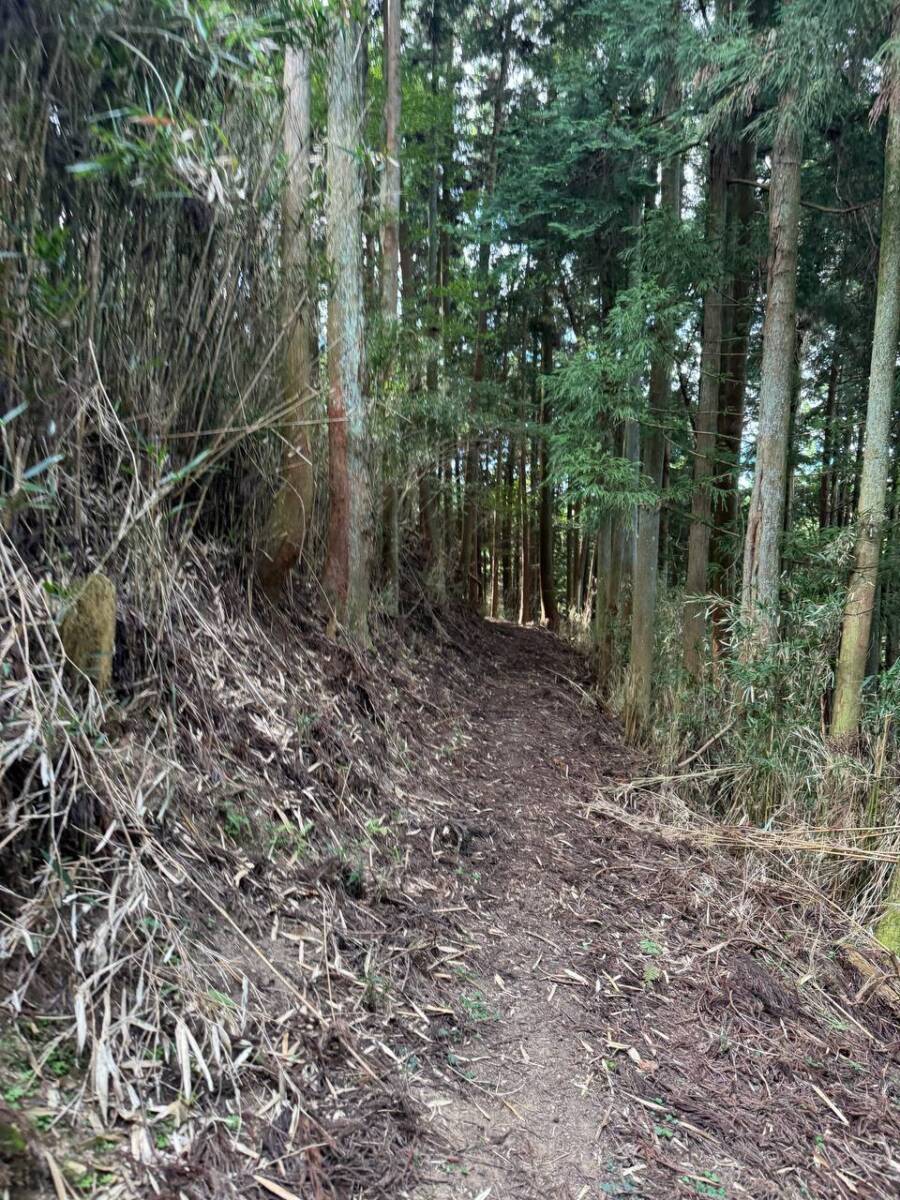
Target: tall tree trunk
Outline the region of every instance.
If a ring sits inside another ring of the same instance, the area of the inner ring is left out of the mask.
[[[477,487],[478,475],[477,467],[479,444],[475,438],[470,438],[466,449],[464,478],[460,568],[462,592],[468,603],[474,606],[477,602],[477,572],[473,567],[477,529],[478,509]],[[473,373],[473,383],[477,381]]]
[[[401,39],[401,0],[383,0],[383,27],[385,91],[384,112],[385,134],[385,157],[382,181],[381,210],[382,221],[381,230],[381,299],[382,315],[386,321],[393,322],[397,319],[399,275],[401,182],[399,137],[401,117],[400,49]]]
[[[889,98],[878,283],[865,432],[865,445],[857,515],[855,560],[844,611],[840,653],[838,662],[831,733],[837,739],[855,735],[859,726],[862,685],[870,636],[885,513],[885,501],[890,459],[890,431],[900,313],[900,94],[900,72],[895,61],[888,73]],[[900,3],[894,7],[892,38],[900,38]]]
[[[624,597],[617,595],[615,599],[617,613],[622,605],[622,617],[627,623],[631,618],[631,602],[637,531],[639,519],[638,507],[634,506],[630,512],[614,515],[614,519],[620,526],[619,540],[621,547],[620,589],[624,584]],[[622,440],[622,453],[630,468],[631,478],[636,488],[640,480],[641,438],[639,421],[634,417],[627,417],[623,423]],[[636,231],[636,240],[629,272],[629,287],[636,288],[640,286],[642,277],[642,230],[646,200],[638,200],[633,207],[632,223]],[[641,386],[641,378],[638,374],[631,383],[636,395]],[[598,581],[597,604],[602,602],[601,586]],[[615,644],[610,640],[611,655],[608,670],[612,670],[612,650]],[[607,637],[611,639],[613,634],[608,633]]]
[[[590,538],[582,531],[580,536],[579,553],[577,567],[576,596],[575,601],[577,610],[583,614],[589,598],[591,580],[594,567],[595,549],[595,539]]]
[[[876,929],[876,936],[881,943],[896,953],[900,952],[900,865],[895,865],[883,915]],[[888,534],[889,554],[892,561],[896,562],[900,541],[897,522],[900,517],[900,423],[895,422],[891,475],[890,528]],[[889,577],[891,583],[889,596],[885,597],[888,609],[886,622],[885,669],[889,669],[900,659],[900,606],[897,593],[897,575],[895,567]]]
[[[508,80],[514,10],[514,4],[509,0],[503,20],[501,34],[501,56],[493,100],[492,125],[482,192],[482,200],[485,208],[489,207],[494,195],[497,173],[497,155],[504,114],[503,102]],[[478,305],[472,375],[473,395],[470,409],[475,416],[479,398],[478,394],[485,375],[485,344],[487,333],[488,308],[487,291],[491,252],[491,242],[482,232],[478,260]],[[460,575],[463,588],[471,604],[473,599],[471,587],[472,573],[470,568],[477,517],[477,496],[474,486],[476,474],[469,475],[468,463],[470,458],[478,459],[479,439],[476,431],[471,437],[467,459],[466,488],[460,563]]]
[[[415,299],[416,289],[415,270],[410,235],[409,222],[405,219],[400,222],[400,248],[399,252],[400,262],[402,314],[404,321],[410,323],[415,310]]]
[[[619,519],[623,527],[622,536],[622,581],[626,589],[624,600],[623,615],[630,616],[632,587],[635,561],[637,532],[639,521],[639,513],[636,505],[628,514]],[[624,432],[624,457],[633,469],[632,477],[635,484],[639,482],[641,471],[641,442],[640,425],[637,420],[628,418],[625,423]]]
[[[452,561],[456,531],[456,523],[454,497],[455,493],[450,454],[443,454],[442,496],[441,517],[443,540],[443,554],[444,564]]]
[[[819,490],[819,523],[820,529],[828,528],[831,523],[832,484],[834,471],[833,457],[834,451],[834,429],[836,416],[839,373],[839,359],[836,346],[833,351],[829,372],[824,418],[822,463]]]
[[[492,506],[491,525],[490,568],[490,599],[489,614],[495,620],[499,614],[500,588],[500,548],[499,544],[500,530],[500,514],[499,509],[501,501],[503,478],[502,455],[502,439],[498,438],[497,442],[496,463],[496,479],[495,500]]]
[[[393,608],[395,595],[399,603],[400,550],[400,531],[403,512],[402,493],[396,478],[398,467],[396,462],[390,463],[386,454],[383,461],[385,476],[382,482],[382,571],[387,593],[385,603],[389,615]],[[416,278],[408,221],[401,219],[398,223],[399,246],[398,251],[400,287],[399,299],[403,322],[410,328],[415,318]],[[411,394],[419,393],[421,386],[420,374],[417,368],[410,374],[409,389]]]
[[[724,225],[728,168],[730,160],[728,148],[718,140],[710,144],[706,238],[714,252],[715,276],[704,297],[702,350],[700,368],[699,402],[696,417],[693,468],[693,485],[686,579],[687,598],[684,607],[684,669],[695,683],[702,675],[706,621],[705,617],[712,515],[712,489],[715,472],[722,351],[724,254]]]
[[[401,115],[400,58],[401,0],[383,0],[383,54],[385,85],[384,117],[385,129],[385,151],[381,198],[381,313],[387,339],[392,344],[397,320],[400,255],[400,211],[401,191],[399,134]],[[399,604],[399,508],[394,464],[388,461],[383,463],[385,474],[384,533],[386,577],[384,604],[388,615],[396,615]],[[392,365],[392,356],[387,358],[382,371],[382,387],[388,382]]]
[[[607,511],[601,514],[599,529],[595,539],[596,573],[597,582],[593,629],[593,639],[596,658],[596,674],[599,687],[604,694],[608,692],[609,686],[612,633],[609,626],[610,616],[608,601],[610,590],[609,578],[612,566],[613,546],[613,515]]]
[[[802,146],[794,93],[787,93],[782,99],[772,153],[770,196],[768,289],[764,327],[755,472],[746,531],[742,594],[742,616],[747,638],[744,654],[751,658],[776,642],[778,636],[781,556],[791,399],[796,349],[796,298],[800,203],[800,165]]]
[[[750,248],[755,200],[752,190],[747,185],[737,185],[730,195],[728,204],[729,247],[731,282],[730,302],[725,317],[726,349],[723,354],[718,427],[718,480],[711,553],[711,586],[718,598],[714,603],[712,617],[713,659],[718,659],[724,654],[729,638],[730,619],[727,602],[737,591],[736,569],[739,557],[739,483],[741,448],[743,433],[749,335],[753,306],[754,279],[750,264]],[[756,154],[755,147],[749,139],[742,139],[735,152],[735,167],[738,178],[748,178],[752,175]]]
[[[280,593],[289,572],[300,561],[313,502],[314,482],[309,417],[315,393],[314,362],[312,353],[315,319],[310,256],[309,207],[311,184],[310,156],[311,128],[311,84],[309,51],[288,46],[285,50],[284,75],[284,151],[287,166],[282,201],[282,277],[281,318],[284,330],[281,397],[284,407],[282,479],[261,537],[257,573],[262,588],[272,599]]]
[[[579,604],[580,582],[582,567],[582,546],[580,534],[581,522],[581,502],[576,500],[572,507],[572,562],[571,601],[573,607],[577,608]]]
[[[851,416],[845,415],[841,417],[840,433],[841,443],[834,471],[834,495],[832,499],[833,524],[840,529],[845,528],[847,521],[847,513],[850,508],[848,501],[851,495],[853,468],[846,465],[850,462],[850,453],[853,443],[853,421]]]
[[[657,505],[641,509],[638,519],[632,598],[632,620],[628,694],[626,702],[625,721],[627,737],[636,738],[645,727],[650,711],[659,551],[660,509]],[[666,417],[669,404],[670,370],[668,363],[657,358],[651,369],[649,418],[653,423],[644,430],[642,453],[642,472],[657,494],[661,492],[665,451],[664,434],[658,423]]]
[[[518,619],[521,626],[530,623],[532,604],[532,589],[531,528],[528,480],[528,434],[527,430],[528,398],[528,384],[526,374],[526,367],[528,355],[528,309],[523,312],[523,325],[520,362],[520,384],[521,388],[519,413],[521,430],[521,438],[518,454],[518,506],[520,522],[519,569],[519,606]]]
[[[593,613],[591,608],[595,587],[597,565],[597,545],[596,538],[584,536],[582,542],[585,562],[583,586],[582,616],[586,626],[590,625]]]
[[[349,0],[345,0],[332,28],[327,80],[328,136],[326,217],[327,221],[326,250],[330,284],[328,315],[329,520],[323,585],[333,608],[333,621],[343,625],[353,634],[367,640],[372,526],[369,408],[366,386],[361,213],[363,197],[363,184],[358,151],[362,139],[363,93],[358,57],[362,34],[360,23],[350,14]]]
[[[542,377],[541,384],[540,419],[542,430],[539,449],[540,460],[539,503],[539,560],[542,615],[549,628],[555,631],[559,626],[559,614],[556,595],[554,561],[554,524],[553,520],[554,500],[553,484],[550,475],[549,434],[551,423],[551,408],[547,388],[547,382],[553,370],[553,344],[554,332],[548,298],[545,302],[541,334]]]
[[[540,551],[539,538],[539,510],[540,504],[539,489],[540,471],[539,438],[536,436],[531,439],[530,448],[530,461],[529,466],[532,498],[530,539],[531,543],[531,606],[528,621],[535,622],[541,619]],[[536,413],[539,419],[539,404],[535,395]],[[535,391],[538,386],[538,376],[535,372]]]
[[[881,668],[882,650],[882,603],[884,588],[883,578],[879,577],[874,598],[870,637],[866,660],[865,675],[873,677],[878,674]]]
[[[427,288],[426,328],[429,341],[426,369],[426,386],[431,406],[436,407],[439,379],[439,353],[441,333],[441,309],[439,295],[440,269],[440,235],[438,217],[438,206],[441,181],[440,151],[437,126],[433,126],[431,140],[431,158],[428,194],[427,256],[426,260]],[[440,512],[439,495],[432,477],[432,464],[424,468],[420,477],[420,492],[422,527],[428,530],[428,536],[423,541],[429,590],[441,603],[446,597],[445,559],[444,550],[446,538],[440,528]],[[440,62],[443,51],[443,29],[441,4],[435,0],[431,16],[430,92],[436,103],[440,87]]]
[[[602,584],[598,576],[597,605],[605,609],[604,636],[599,648],[599,666],[598,677],[605,688],[613,670],[613,665],[616,629],[618,624],[622,574],[624,562],[623,549],[625,534],[623,523],[619,514],[613,513],[608,517],[609,529],[608,539],[609,543]]]
[[[855,459],[852,471],[852,489],[848,488],[845,497],[846,510],[843,525],[849,525],[858,509],[861,489],[862,471],[864,461],[865,433],[866,420],[862,416],[855,431]]]
[[[430,473],[427,467],[420,469],[418,481],[419,511],[419,529],[421,542],[426,561],[432,561],[434,556],[434,544],[435,534],[433,518],[434,514],[434,507]]]
[[[885,580],[887,585],[884,599],[885,623],[885,648],[884,669],[889,670],[900,657],[900,587],[898,587],[898,572],[895,566]],[[898,535],[898,520],[900,520],[900,422],[895,421],[895,431],[893,441],[891,489],[889,506],[890,528],[888,535],[888,554],[892,563],[896,563],[900,554],[900,535]]]
[[[662,502],[660,509],[659,520],[659,527],[658,565],[661,581],[664,588],[668,585],[670,575],[671,553],[670,536],[671,514],[671,505]],[[670,447],[667,439],[664,448],[662,484],[662,492],[664,496],[668,493],[670,485],[670,474],[671,468]]]
[[[512,545],[512,512],[513,506],[515,462],[513,437],[508,437],[507,442],[507,450],[504,469],[503,514],[501,533],[501,570],[502,602],[504,614],[508,617],[512,610],[513,590],[513,569],[511,549]]]
[[[480,518],[476,527],[476,563],[477,569],[475,577],[475,593],[469,598],[473,607],[481,611],[486,590],[485,585],[486,570],[485,557],[484,527],[483,514],[479,514]],[[484,476],[479,459],[479,481],[483,480]]]
[[[521,551],[519,624],[526,625],[531,621],[532,599],[531,589],[532,577],[531,548],[531,526],[527,474],[527,437],[523,432],[519,458],[519,499],[521,538]]]
[[[660,502],[639,510],[632,584],[632,616],[629,673],[624,715],[627,736],[634,739],[646,728],[651,703],[656,604],[659,564],[660,520]],[[643,432],[642,471],[657,496],[661,497],[666,449],[664,426],[670,408],[671,372],[668,343],[671,336],[671,329],[663,327],[651,367],[650,378],[648,425]],[[681,210],[681,160],[674,155],[663,166],[659,206],[677,218]],[[671,111],[677,104],[677,92],[671,86],[666,99],[666,111]]]
[[[566,520],[564,540],[566,563],[566,608],[567,616],[571,619],[574,604],[575,584],[575,553],[573,543],[574,517],[574,509],[571,500],[566,501]]]
[[[788,450],[785,486],[785,500],[783,522],[783,531],[786,535],[792,529],[793,504],[796,468],[798,463],[798,455],[795,439],[796,423],[800,405],[802,378],[801,373],[801,365],[803,354],[803,339],[798,329],[794,358],[794,370],[792,382],[787,442]]]

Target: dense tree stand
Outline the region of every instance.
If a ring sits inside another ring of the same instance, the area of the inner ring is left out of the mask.
[[[0,90],[0,976],[0,1200],[89,1195],[97,1200],[596,1200],[601,1196],[733,1200],[874,1200],[900,1194],[900,391],[900,0],[396,0],[262,5],[241,0],[22,0],[3,6]]]

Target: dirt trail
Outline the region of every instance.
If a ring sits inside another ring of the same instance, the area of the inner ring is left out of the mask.
[[[438,864],[455,875],[447,888],[446,919],[459,922],[432,975],[449,1018],[438,1030],[428,1081],[416,1090],[430,1110],[435,1142],[420,1200],[517,1197],[874,1197],[900,1195],[900,1066],[897,1013],[872,994],[857,1003],[861,981],[836,941],[845,931],[801,892],[767,877],[761,865],[638,834],[620,822],[585,815],[598,786],[623,781],[644,767],[623,744],[619,728],[587,695],[582,661],[547,632],[486,624],[475,637],[462,718],[467,736],[452,758],[446,785],[462,797],[461,817],[443,830],[435,850]]]

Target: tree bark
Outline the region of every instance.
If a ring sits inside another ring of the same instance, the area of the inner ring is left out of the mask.
[[[614,546],[613,515],[607,511],[600,515],[600,525],[596,538],[596,592],[593,631],[593,639],[596,656],[596,674],[599,687],[604,694],[609,690],[611,651],[613,631],[610,627],[611,617],[608,600],[611,593],[610,575],[613,565]]]
[[[624,586],[624,597],[620,594],[615,597],[617,616],[621,605],[621,617],[628,623],[631,618],[631,602],[637,531],[639,519],[638,507],[634,506],[630,513],[615,515],[614,519],[619,525],[618,539],[621,545],[620,589]],[[635,488],[640,481],[641,438],[639,421],[634,417],[627,417],[623,424],[622,437],[622,451],[624,459],[628,462]],[[629,272],[629,287],[634,288],[640,287],[642,275],[641,248],[645,201],[638,201],[634,206],[632,222],[636,230],[636,244]],[[607,636],[610,645],[609,672],[613,670],[614,631],[608,631]],[[633,388],[636,394],[642,383],[639,376],[633,380]],[[603,601],[598,581],[597,604]]]
[[[438,205],[441,182],[438,130],[436,126],[432,129],[430,174],[428,188],[426,277],[427,283],[426,330],[429,342],[426,366],[426,387],[430,402],[436,406],[439,381],[439,355],[441,332],[441,310],[439,292],[441,251],[438,215]],[[420,479],[420,492],[422,527],[429,532],[423,542],[426,558],[426,574],[428,589],[439,603],[446,599],[445,543],[447,534],[441,528],[440,496],[432,477],[433,471],[440,483],[440,463],[425,466]],[[430,85],[431,96],[436,99],[440,88],[440,62],[443,51],[443,30],[440,4],[435,2],[431,22]]]
[[[889,670],[900,657],[900,599],[897,571],[895,567],[885,579],[884,610],[885,640],[884,669]],[[898,533],[898,520],[900,516],[900,422],[896,421],[893,441],[889,512],[890,528],[888,535],[888,553],[892,562],[896,564],[900,551],[900,537]]]
[[[514,491],[515,454],[513,437],[507,439],[507,452],[505,460],[504,488],[503,493],[503,517],[501,533],[501,569],[502,603],[504,614],[508,617],[512,611],[513,591],[512,532],[513,528],[512,515]]]
[[[518,504],[520,521],[519,586],[519,623],[526,626],[531,620],[532,598],[531,526],[528,481],[528,447],[527,418],[528,402],[526,372],[528,345],[527,309],[524,314],[524,325],[520,361],[521,394],[520,399],[520,423],[522,432],[518,456]]]
[[[559,614],[556,596],[554,561],[554,525],[553,521],[554,499],[553,484],[550,476],[549,431],[551,423],[551,408],[547,388],[547,381],[553,370],[553,341],[554,333],[549,308],[549,301],[546,301],[541,333],[542,377],[541,386],[540,421],[542,428],[539,450],[540,475],[539,484],[539,563],[542,616],[548,627],[555,632],[559,626]]]
[[[638,516],[632,600],[631,650],[629,668],[629,685],[625,711],[626,735],[634,740],[645,727],[650,712],[659,554],[660,522],[660,508],[658,503],[650,508],[643,508]],[[651,367],[649,418],[652,423],[644,431],[642,454],[642,472],[659,496],[662,487],[665,447],[664,433],[659,423],[665,418],[669,406],[670,370],[668,363],[657,359]]]
[[[567,617],[571,620],[573,613],[575,586],[575,552],[573,542],[574,516],[574,509],[571,500],[566,501],[566,520],[564,541],[566,562],[566,597],[565,597]]]
[[[530,623],[532,606],[531,584],[532,578],[531,555],[531,526],[529,506],[527,475],[527,437],[523,434],[519,458],[519,498],[521,533],[521,555],[519,624],[523,625]]]
[[[800,164],[802,145],[793,92],[782,98],[772,153],[769,224],[768,292],[764,327],[755,472],[746,531],[742,593],[742,618],[746,635],[745,657],[752,658],[774,644],[778,638],[781,555],[790,413],[796,343],[796,298],[800,203]]]
[[[381,313],[387,339],[393,344],[394,328],[397,322],[400,255],[400,211],[401,191],[399,135],[401,115],[400,58],[401,0],[383,0],[383,55],[385,86],[384,116],[385,132],[385,151],[381,197]],[[399,509],[396,480],[393,476],[393,464],[388,461],[385,465],[384,496],[384,534],[386,571],[384,604],[387,615],[396,615],[399,605]],[[389,356],[382,369],[382,385],[388,383],[392,362]]]
[[[361,24],[351,16],[349,2],[343,4],[332,28],[327,80],[328,136],[326,216],[327,223],[326,246],[330,285],[328,316],[329,517],[323,586],[333,608],[332,626],[342,624],[354,635],[367,641],[372,532],[372,515],[369,402],[366,392],[362,243],[363,182],[357,150],[362,141],[363,97],[358,57],[362,38]]]
[[[311,186],[310,154],[311,142],[311,83],[309,51],[289,46],[285,48],[283,145],[287,165],[282,204],[282,279],[281,316],[284,332],[280,398],[286,410],[283,432],[282,480],[262,533],[257,568],[259,583],[270,598],[278,597],[291,570],[298,563],[304,546],[314,492],[309,416],[316,391],[312,350],[315,321],[310,255],[309,206]]]
[[[577,610],[583,614],[589,598],[591,581],[594,565],[595,550],[594,539],[590,538],[582,531],[580,536],[578,561],[576,565],[577,572],[575,601]]]
[[[831,731],[834,738],[848,738],[858,733],[862,685],[870,637],[885,514],[885,502],[890,459],[890,430],[900,316],[900,94],[900,75],[895,62],[888,74],[889,101],[878,281],[865,432],[865,444],[858,506],[854,565],[844,611]],[[900,38],[900,3],[894,9],[892,38]]]
[[[651,704],[656,602],[659,568],[660,502],[638,512],[632,587],[631,638],[629,673],[624,715],[626,736],[636,739],[646,727]],[[670,407],[671,373],[669,340],[671,335],[668,323],[660,331],[658,345],[651,365],[649,399],[649,419],[642,438],[642,470],[657,496],[661,496],[666,446],[664,428]],[[676,216],[681,212],[681,161],[677,155],[665,162],[662,173],[660,206]],[[675,107],[677,97],[674,88],[670,88],[666,102],[667,112]]]
[[[495,501],[492,507],[491,526],[490,567],[490,602],[489,611],[491,618],[496,619],[499,614],[500,590],[500,512],[503,478],[502,455],[502,439],[498,438],[496,456],[496,478]]]
[[[381,304],[383,317],[389,322],[397,319],[400,242],[400,214],[401,182],[399,137],[401,116],[400,58],[401,28],[401,0],[383,0],[383,27],[385,91],[384,113],[385,133],[385,157],[382,182],[381,211],[382,218],[381,235],[382,262],[381,279]]]
[[[602,685],[606,686],[612,674],[616,631],[619,617],[619,608],[624,557],[623,548],[625,537],[623,522],[618,512],[608,515],[609,534],[602,584],[598,575],[597,605],[605,609],[604,636],[599,648],[598,676]]]
[[[819,492],[819,524],[821,530],[831,526],[832,511],[831,506],[832,497],[834,434],[839,373],[839,360],[836,346],[830,364],[824,420],[822,463]]]
[[[492,201],[496,183],[498,145],[504,117],[503,101],[508,81],[514,4],[509,2],[504,15],[501,36],[501,58],[493,100],[492,124],[482,194],[483,206],[488,207]],[[470,411],[475,415],[480,387],[485,375],[485,347],[488,313],[487,288],[491,251],[490,241],[482,235],[478,259],[478,306],[472,374],[473,396]],[[473,603],[471,563],[477,518],[477,495],[475,489],[475,473],[469,474],[469,459],[477,459],[479,451],[479,439],[476,431],[469,439],[460,560],[460,576],[464,593]]]
[[[696,417],[693,468],[693,486],[689,535],[683,631],[684,669],[694,683],[700,680],[703,669],[709,563],[712,518],[713,482],[715,474],[722,353],[724,255],[723,250],[727,178],[730,155],[727,146],[714,140],[710,146],[706,238],[714,250],[715,276],[704,297],[703,330],[700,370],[699,400]]]
[[[859,454],[854,455],[852,464],[850,461],[854,437],[856,430],[851,416],[844,416],[843,421],[843,438],[835,489],[835,510],[837,514],[837,526],[843,528],[848,525],[853,505],[852,498],[854,493]]]
[[[788,449],[786,469],[785,492],[785,501],[783,519],[783,531],[785,535],[792,529],[795,474],[798,463],[798,450],[795,439],[797,417],[799,410],[801,394],[801,364],[803,356],[803,337],[798,329],[794,357],[794,368],[791,392],[787,444]]]

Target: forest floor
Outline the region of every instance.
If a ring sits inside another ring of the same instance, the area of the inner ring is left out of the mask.
[[[625,746],[618,724],[591,698],[583,660],[547,631],[486,623],[473,637],[462,720],[467,736],[448,767],[447,791],[457,791],[464,806],[456,871],[466,882],[455,936],[465,951],[453,956],[442,983],[448,1005],[469,1015],[464,1029],[446,1029],[445,1063],[433,1057],[431,1078],[415,1087],[440,1138],[417,1196],[425,1200],[530,1197],[876,1197],[900,1195],[900,1010],[888,987],[867,986],[857,953],[841,944],[847,928],[801,886],[772,875],[763,864],[633,829],[624,809],[620,819],[590,811],[595,797],[647,772],[647,764]]]
[[[3,995],[36,972],[29,948],[40,933],[48,947],[24,1018],[0,1032],[0,1196],[178,1200],[585,1200],[589,1198],[900,1197],[900,979],[860,929],[776,859],[704,845],[710,822],[646,779],[652,765],[626,744],[617,722],[596,699],[585,658],[548,631],[480,620],[460,610],[431,611],[423,598],[368,651],[326,639],[301,601],[294,612],[249,612],[240,588],[214,585],[216,563],[185,570],[170,607],[175,651],[160,669],[166,692],[143,686],[139,613],[126,614],[116,694],[108,699],[106,773],[90,779],[129,837],[104,837],[102,858],[75,843],[66,852],[66,886],[88,898],[71,944],[52,889],[19,916],[30,942],[0,966]],[[81,984],[89,1019],[77,1046],[72,1012],[78,952],[114,965]]]

